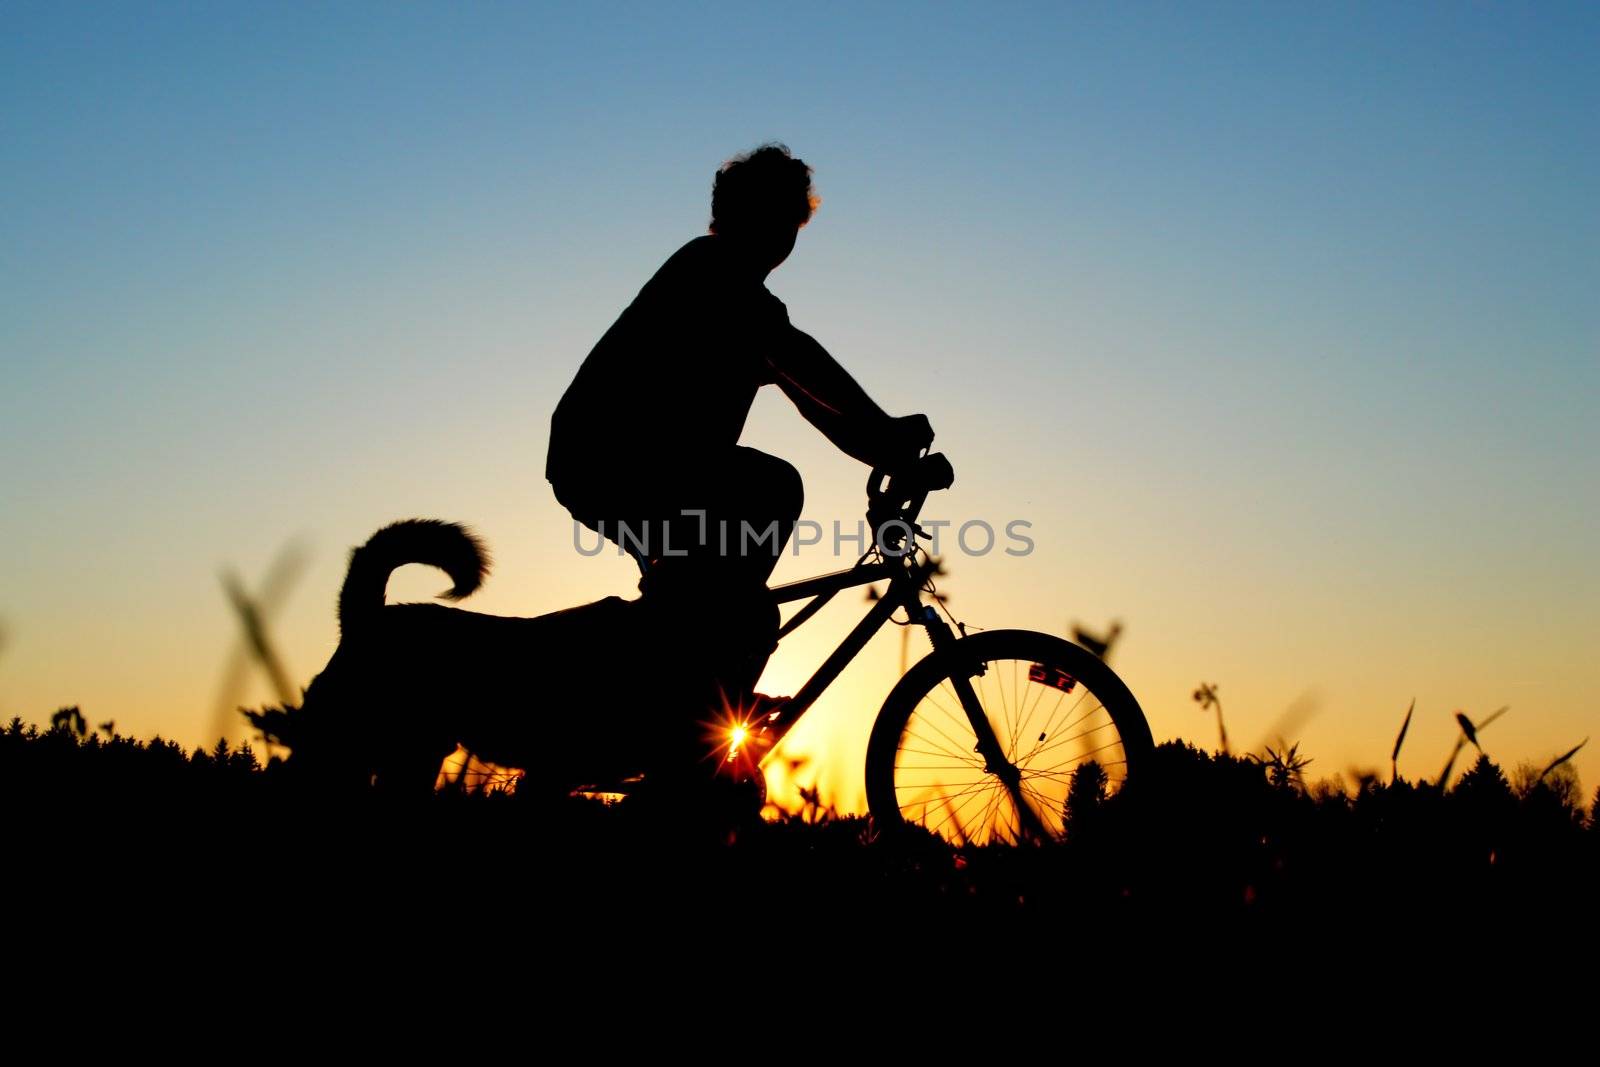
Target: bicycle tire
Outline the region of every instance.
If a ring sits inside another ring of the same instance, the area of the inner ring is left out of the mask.
[[[1101,659],[1074,643],[1043,632],[996,629],[964,637],[920,660],[891,691],[873,725],[866,762],[867,797],[875,825],[886,834],[918,825],[956,844],[1016,843],[1040,834],[1026,834],[1010,790],[977,753],[976,733],[962,710],[956,679],[968,678],[1005,755],[1020,771],[1022,791],[1047,839],[1060,839],[1066,834],[1066,795],[1077,769],[1093,759],[1105,775],[1107,792],[1117,790],[1148,763],[1154,747],[1149,725],[1131,691]]]

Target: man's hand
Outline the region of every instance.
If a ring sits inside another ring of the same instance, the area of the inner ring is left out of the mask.
[[[952,465],[942,453],[933,453],[920,460],[917,472],[919,480],[923,488],[932,491],[947,489],[953,484],[954,474]]]
[[[934,436],[930,421],[924,413],[889,419],[882,447],[882,457],[877,465],[892,471],[903,470],[913,463],[931,446]]]

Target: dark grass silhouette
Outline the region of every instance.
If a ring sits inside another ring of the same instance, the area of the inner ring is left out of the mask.
[[[326,931],[354,923],[376,935],[428,943],[446,934],[545,946],[663,936],[697,944],[703,953],[769,927],[793,936],[901,938],[906,944],[996,930],[1033,953],[1126,949],[1130,939],[1212,939],[1238,947],[1289,935],[1302,951],[1446,952],[1461,938],[1503,946],[1584,943],[1600,878],[1600,832],[1571,775],[1530,766],[1509,777],[1484,754],[1451,786],[1367,777],[1356,790],[1304,784],[1293,750],[1274,759],[1209,753],[1178,741],[1159,745],[1151,776],[1107,796],[1104,771],[1088,763],[1077,772],[1067,800],[1068,840],[1043,847],[954,847],[925,834],[878,838],[869,820],[837,816],[821,806],[775,821],[698,818],[670,807],[457,788],[417,796],[370,789],[335,795],[313,793],[277,759],[262,767],[249,748],[186,751],[169,741],[142,742],[87,728],[69,708],[49,730],[13,723],[0,731],[0,800],[7,814],[18,907],[63,908],[80,915],[99,907],[194,920],[241,907],[266,930]]]

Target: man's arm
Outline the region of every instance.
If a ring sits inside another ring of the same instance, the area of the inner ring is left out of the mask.
[[[898,420],[887,415],[815,339],[791,325],[787,342],[770,359],[776,382],[804,416],[843,452],[870,466],[891,466],[912,458],[930,443],[933,434],[926,418],[920,415]]]

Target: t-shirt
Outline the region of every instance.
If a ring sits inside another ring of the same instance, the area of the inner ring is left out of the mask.
[[[582,487],[588,481],[626,476],[629,481],[694,464],[697,457],[736,445],[758,388],[776,379],[769,357],[793,335],[785,306],[747,271],[737,270],[724,240],[708,234],[690,241],[666,261],[589,353],[553,414],[545,477],[558,486]]]

